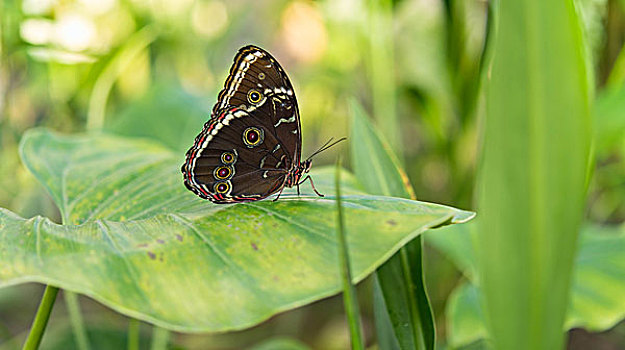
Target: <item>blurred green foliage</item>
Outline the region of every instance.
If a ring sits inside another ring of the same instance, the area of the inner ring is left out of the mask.
[[[479,117],[484,112],[479,82],[489,75],[483,56],[489,20],[487,0],[398,0],[383,8],[358,0],[315,1],[125,0],[4,0],[0,5],[0,205],[26,217],[39,214],[61,221],[58,211],[43,189],[20,163],[17,146],[25,130],[40,125],[66,133],[99,128],[99,117],[103,117],[102,128],[116,134],[153,138],[182,154],[204,123],[226,76],[235,51],[249,42],[268,49],[279,59],[293,81],[300,105],[304,135],[304,154],[309,154],[328,138],[348,135],[349,99],[356,96],[373,115],[380,130],[386,130],[385,103],[392,99],[392,121],[400,130],[392,140],[419,199],[472,209]],[[595,163],[588,198],[588,219],[598,224],[621,224],[625,218],[625,170],[623,134],[625,127],[625,54],[622,49],[625,29],[625,0],[577,0],[588,44],[586,48],[598,97],[593,110]],[[174,335],[171,342],[187,348],[241,348],[275,335],[295,336],[315,348],[343,348],[348,340],[338,300],[332,299],[279,317],[256,329],[231,335],[203,336]],[[444,255],[426,245],[425,255],[426,275],[440,342],[446,344],[445,307],[449,295],[459,281],[461,271]],[[22,335],[28,327],[37,296],[36,287],[30,286],[0,290],[0,344],[6,345],[9,338]],[[125,319],[82,298],[89,326],[96,332],[108,325],[125,329]],[[363,304],[364,328],[369,345],[374,343],[370,303],[359,297]],[[337,150],[320,154],[315,160],[316,165],[333,163]],[[625,346],[623,336],[608,340],[617,346]],[[52,314],[58,320],[66,317],[62,307]],[[623,323],[612,332],[623,335]],[[359,289],[367,291],[371,284],[364,283]],[[372,37],[374,27],[381,32]]]

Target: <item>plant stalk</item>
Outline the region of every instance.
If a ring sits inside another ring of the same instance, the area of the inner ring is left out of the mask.
[[[66,290],[63,294],[68,311],[76,345],[78,350],[89,350],[90,346],[87,334],[85,328],[83,319],[81,314],[80,307],[77,294]]]
[[[155,326],[154,325],[153,330],[151,348],[151,350],[167,350],[170,336],[170,332],[168,330]]]
[[[339,259],[342,283],[343,283],[343,297],[346,315],[348,321],[352,346],[352,349],[364,349],[364,344],[360,327],[360,314],[354,286],[351,281],[352,279],[349,261],[349,255],[345,232],[344,218],[341,201],[340,184],[340,158],[336,165],[335,181],[337,210],[337,233],[339,245]]]
[[[24,342],[23,350],[37,350],[40,344],[53,307],[59,288],[53,286],[47,285],[42,298],[36,315],[25,343]]]
[[[130,318],[128,325],[128,337],[127,350],[139,350],[140,340],[140,324],[138,320],[134,318]]]

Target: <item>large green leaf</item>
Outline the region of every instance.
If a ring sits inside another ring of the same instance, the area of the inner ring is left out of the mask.
[[[588,226],[581,231],[579,246],[579,252],[576,258],[573,276],[573,282],[564,325],[566,330],[576,327],[580,327],[592,331],[602,331],[612,327],[625,317],[625,243],[625,230],[621,228],[612,228],[597,226]],[[443,228],[433,235],[426,235],[425,239],[452,259],[469,279],[470,283],[464,283],[455,289],[450,297],[446,312],[449,326],[449,344],[456,347],[466,345],[478,339],[488,337],[483,312],[480,305],[481,293],[475,272],[477,264],[475,251],[471,243],[472,235],[468,232],[475,228],[475,224]]]
[[[585,203],[588,161],[591,136],[588,67],[585,46],[579,20],[573,0],[500,0],[496,5],[492,62],[488,70],[486,89],[486,117],[484,121],[482,151],[478,176],[477,201],[480,214],[478,242],[480,279],[486,307],[485,312],[495,347],[499,349],[560,349],[563,345],[563,327],[579,229]]]
[[[198,198],[183,187],[179,170],[183,157],[148,141],[109,136],[60,136],[44,130],[33,130],[22,139],[21,152],[24,163],[46,187],[60,208],[65,225],[59,225],[40,217],[23,219],[5,210],[0,210],[0,286],[33,281],[45,283],[88,295],[118,311],[169,329],[181,331],[222,331],[249,327],[279,312],[337,293],[340,289],[335,232],[335,204],[333,198],[332,169],[313,172],[317,187],[328,196],[324,198],[304,194],[299,200],[284,194],[280,200],[230,205],[214,205]],[[466,221],[474,214],[444,206],[388,197],[362,195],[351,177],[345,175],[343,184],[347,237],[354,280],[359,282],[406,243],[428,228],[442,223]]]
[[[433,318],[426,291],[422,269],[422,244],[421,237],[417,237],[381,266],[377,271],[374,288],[374,309],[376,317],[376,327],[380,341],[380,347],[387,349],[433,349],[435,344],[435,331]],[[352,102],[352,121],[351,140],[359,140],[351,148],[354,171],[360,181],[369,193],[410,198],[415,196],[406,175],[401,169],[399,163],[388,145],[372,126],[359,103]]]

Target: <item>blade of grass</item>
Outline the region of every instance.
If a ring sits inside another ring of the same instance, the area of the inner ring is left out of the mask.
[[[435,342],[435,330],[431,309],[425,288],[421,257],[422,243],[421,236],[409,243],[378,269],[375,280],[374,295],[374,309],[376,316],[376,328],[379,338],[391,343],[397,343],[401,349],[433,349]],[[406,175],[402,171],[398,161],[387,144],[368,121],[364,111],[358,103],[352,101],[352,119],[351,142],[352,162],[355,174],[366,190],[370,193],[416,199]],[[389,329],[394,330],[393,334],[387,334]],[[396,341],[387,340],[396,337]],[[389,326],[385,320],[391,321]],[[386,312],[386,317],[382,316]]]
[[[346,237],[343,211],[341,202],[340,175],[341,163],[339,158],[336,163],[335,178],[337,213],[337,236],[341,277],[343,288],[343,297],[346,315],[349,327],[352,349],[364,350],[364,344],[360,327],[360,313],[357,298],[352,280]]]
[[[33,350],[38,349],[42,339],[57,295],[59,290],[59,288],[47,285],[41,300],[38,310],[23,348],[25,350]]]
[[[495,349],[561,349],[563,345],[563,322],[569,295],[570,279],[585,199],[586,169],[590,143],[589,90],[587,64],[580,26],[573,1],[530,0],[526,1],[502,0],[495,8],[497,21],[486,98],[486,117],[484,125],[483,144],[478,182],[479,233],[477,237],[478,254],[488,322]]]

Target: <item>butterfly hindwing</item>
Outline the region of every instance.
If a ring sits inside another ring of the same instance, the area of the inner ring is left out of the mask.
[[[187,160],[183,166],[186,186],[201,197],[220,203],[262,199],[282,188],[286,176],[291,165],[287,154],[274,135],[263,125],[256,123],[254,118],[249,113],[239,109],[233,108],[221,113],[206,124],[204,129],[198,137],[194,146],[187,153]]]

